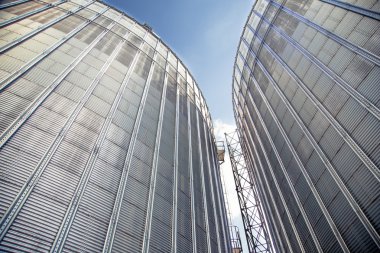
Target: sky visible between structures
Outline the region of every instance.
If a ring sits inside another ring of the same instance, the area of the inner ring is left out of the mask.
[[[123,11],[141,23],[147,23],[159,37],[172,49],[190,71],[201,89],[214,121],[214,130],[217,140],[224,140],[224,133],[233,131],[235,127],[232,106],[232,82],[233,66],[240,37],[253,2],[248,0],[106,0],[105,2]],[[244,232],[241,221],[240,211],[228,156],[226,161],[221,167],[222,174],[224,175],[233,223],[239,227],[242,238],[244,240]],[[243,252],[248,252],[245,246]]]
[[[173,50],[191,72],[202,91],[214,120],[219,119],[228,124],[234,124],[231,93],[232,81],[232,72],[239,39],[253,2],[248,0],[106,0],[105,2],[123,11],[141,23],[147,23],[160,38]]]

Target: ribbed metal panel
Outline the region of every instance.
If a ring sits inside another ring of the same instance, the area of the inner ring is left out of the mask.
[[[227,236],[226,216],[222,198],[210,115],[202,95],[188,70],[171,50],[153,33],[126,15],[100,2],[76,0],[72,1],[19,1],[2,4],[0,8],[2,32],[0,43],[0,80],[0,252],[135,252],[193,252],[222,252],[230,248]]]
[[[172,248],[172,220],[174,209],[173,202],[174,172],[175,167],[174,162],[175,128],[176,92],[176,83],[167,81],[166,83],[164,111],[162,117],[162,127],[161,136],[157,166],[156,182],[154,196],[151,225],[150,243],[149,248],[151,251],[164,252],[169,252]]]
[[[380,154],[378,149],[380,117],[379,98],[380,90],[378,85],[380,58],[378,52],[379,46],[373,46],[373,38],[380,30],[380,24],[373,3],[347,3],[343,1],[313,1],[302,2],[297,0],[281,1],[261,0],[254,5],[241,38],[234,69],[233,100],[236,121],[240,132],[248,146],[245,155],[252,161],[256,160],[254,168],[259,176],[257,183],[266,197],[264,209],[273,211],[278,210],[280,217],[287,208],[288,218],[282,217],[282,223],[274,217],[268,221],[280,232],[272,235],[275,241],[290,240],[284,247],[295,250],[302,245],[307,252],[318,250],[318,243],[323,251],[338,252],[376,251],[380,248],[379,217],[375,212],[379,213],[379,166]],[[291,236],[294,232],[298,233],[301,240]],[[286,206],[280,200],[284,195]],[[290,226],[297,229],[291,233]],[[317,248],[312,243],[314,238]]]
[[[203,198],[203,193],[201,173],[201,162],[199,158],[199,150],[200,146],[198,144],[197,118],[196,116],[197,112],[194,104],[191,104],[190,107],[191,129],[191,142],[192,158],[193,186],[193,195],[195,223],[195,233],[197,245],[197,251],[202,252],[207,251],[206,223],[205,217],[205,213],[204,208],[205,202]]]

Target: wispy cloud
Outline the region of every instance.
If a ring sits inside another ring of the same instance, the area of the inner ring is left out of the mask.
[[[217,140],[221,140],[225,141],[225,133],[230,133],[236,130],[236,126],[233,124],[231,124],[227,123],[220,119],[215,119],[213,125],[214,123],[214,133]]]

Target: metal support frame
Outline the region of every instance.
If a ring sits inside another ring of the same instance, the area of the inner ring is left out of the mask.
[[[230,234],[231,238],[230,238],[232,246],[232,253],[241,253],[243,252],[242,247],[240,235],[239,230],[237,226],[233,226],[231,225],[229,226]]]
[[[225,133],[226,141],[231,163],[240,208],[249,252],[261,253],[262,252],[272,252],[271,244],[260,203],[259,195],[250,175],[251,171],[247,168],[240,143],[240,137],[237,130],[231,133]]]
[[[217,199],[216,203],[219,210],[219,215],[220,223],[226,225],[230,224],[230,212],[226,213],[227,210],[229,210],[229,206],[228,201],[225,190],[226,188],[224,183],[224,179],[220,172],[220,166],[224,161],[219,161],[217,149],[212,148],[211,151],[212,156],[215,160],[214,165],[219,164],[219,169],[214,170],[210,171],[213,172],[213,177],[215,181],[215,187]],[[221,226],[221,230],[224,243],[224,252],[230,252],[231,250],[228,243],[227,243],[230,239],[229,231],[225,227],[227,226]],[[208,136],[210,143],[217,143],[214,136],[210,133]],[[223,143],[223,151],[224,149],[224,141]],[[224,156],[223,159],[224,160]]]
[[[241,253],[244,251],[243,250],[240,237],[240,233],[238,227],[233,225],[231,215],[230,207],[227,194],[227,190],[224,178],[224,176],[221,176],[222,185],[225,202],[226,210],[227,208],[228,224],[230,237],[229,239],[231,243],[232,249],[231,248],[232,253]],[[223,144],[223,150],[224,148],[224,142],[222,142]],[[219,161],[220,164],[224,162],[225,161],[221,162]]]

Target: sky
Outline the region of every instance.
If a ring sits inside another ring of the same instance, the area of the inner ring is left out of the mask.
[[[214,132],[217,140],[224,140],[224,133],[236,130],[232,108],[232,82],[233,66],[238,45],[244,25],[253,4],[252,0],[105,0],[105,2],[123,11],[141,23],[147,23],[159,37],[171,48],[182,61],[193,75],[205,98],[214,122]],[[232,223],[240,228],[240,236],[244,239],[244,231],[241,220],[239,204],[237,198],[230,162],[226,153],[226,161],[221,167],[222,177],[224,178]],[[248,252],[245,244],[243,251]]]
[[[195,78],[205,97],[213,119],[219,119],[229,124],[234,124],[232,105],[232,71],[239,40],[246,20],[254,1],[244,0],[106,0],[105,2],[124,11],[141,23],[147,23],[153,30],[177,55],[187,67]]]

